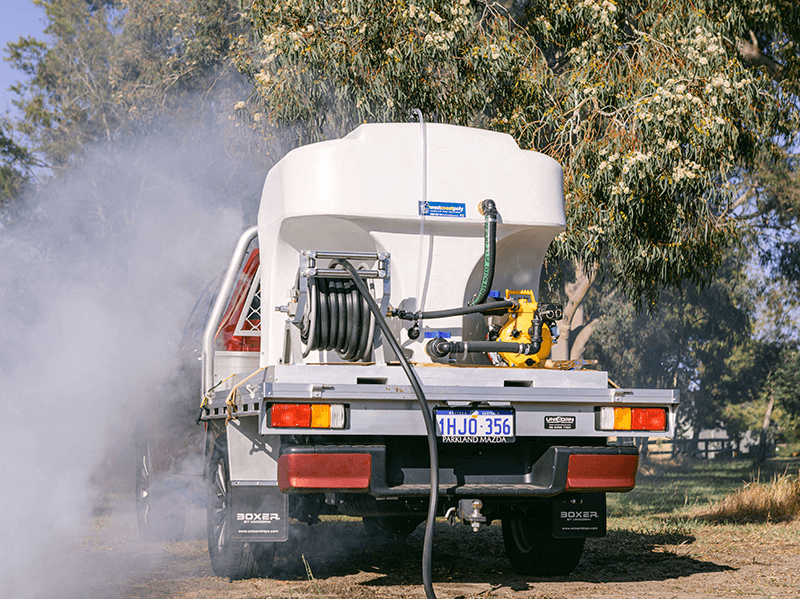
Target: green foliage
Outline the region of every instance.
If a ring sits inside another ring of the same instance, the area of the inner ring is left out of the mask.
[[[589,267],[596,264],[604,267],[628,296],[655,302],[658,286],[679,286],[681,281],[700,282],[713,274],[725,247],[734,236],[733,222],[725,218],[736,195],[727,181],[740,165],[751,161],[778,106],[770,104],[760,92],[772,83],[747,71],[723,38],[723,25],[688,3],[673,2],[615,5],[588,2],[582,10],[572,10],[564,3],[553,19],[557,45],[565,47],[572,66],[560,104],[560,138],[544,141],[568,162],[567,183],[572,235],[565,236],[555,250],[565,257],[578,256]]]
[[[520,3],[490,4],[475,0],[344,0],[252,0],[246,21],[242,21],[237,0],[36,0],[46,13],[49,43],[27,38],[9,46],[9,59],[29,78],[17,88],[24,117],[16,126],[28,146],[52,168],[63,169],[90,143],[116,143],[138,133],[159,131],[166,114],[174,122],[195,123],[201,114],[218,116],[235,107],[240,123],[260,133],[271,162],[292,146],[342,135],[364,121],[405,121],[417,107],[431,120],[510,132],[522,146],[550,153],[564,164],[569,228],[553,245],[551,260],[576,260],[586,272],[599,271],[629,298],[653,308],[661,289],[709,280],[719,265],[723,251],[741,231],[737,193],[730,180],[755,165],[786,165],[775,135],[788,136],[796,127],[795,103],[798,66],[796,8],[782,0],[773,0],[756,8],[736,2],[669,0],[617,3],[606,0],[529,0]],[[754,211],[770,215],[786,213],[777,190]],[[249,101],[234,102],[249,91],[229,68],[229,55],[254,85]],[[776,169],[773,188],[786,189],[787,172]]]
[[[8,60],[28,78],[15,88],[20,98],[15,102],[24,115],[15,127],[27,140],[27,145],[52,168],[63,170],[91,143],[120,143],[136,134],[157,132],[166,118],[172,121],[196,122],[208,112],[219,111],[219,102],[231,103],[229,94],[241,92],[241,82],[227,59],[229,43],[240,19],[235,0],[221,2],[209,0],[108,0],[88,2],[84,0],[34,0],[45,12],[47,42],[25,37],[8,46]]]
[[[740,439],[749,431],[754,439],[759,437],[767,405],[767,401],[754,400],[743,403],[731,403],[725,406],[721,414],[721,419],[730,438]],[[794,428],[790,418],[781,408],[773,409],[772,420],[778,423],[785,423],[782,429]]]
[[[707,3],[711,12],[727,24],[730,39],[735,40],[743,60],[752,65],[760,67],[780,81],[782,93],[789,97],[797,97],[800,92],[800,14],[800,6],[792,0],[769,0],[765,2],[754,2],[722,0]]]
[[[681,395],[680,416],[683,424],[697,429],[717,427],[723,421],[722,412],[729,402],[749,399],[745,392],[756,387],[737,386],[743,383],[742,367],[733,367],[742,346],[747,344],[751,336],[752,292],[735,259],[731,256],[708,285],[702,288],[686,284],[680,292],[666,291],[662,293],[659,313],[649,316],[635,311],[633,306],[615,293],[604,297],[594,309],[605,314],[587,348],[587,357],[598,359],[602,368],[608,370],[610,379],[625,387],[679,388]],[[753,373],[753,378],[757,380],[760,373]]]
[[[508,35],[506,20],[496,19],[494,10],[486,6],[487,18],[480,20],[468,0],[423,1],[418,3],[382,2],[375,0],[336,3],[320,1],[272,2],[257,0],[251,6],[252,35],[239,37],[235,46],[237,66],[253,79],[256,93],[252,102],[254,122],[292,129],[293,143],[306,143],[343,135],[364,121],[407,121],[415,107],[437,121],[468,125],[486,124],[482,110],[492,110],[493,96],[499,86],[513,84],[510,45],[498,45],[499,36]]]
[[[407,121],[412,108],[420,107],[430,120],[495,129],[512,134],[522,146],[550,153],[564,164],[567,191],[568,231],[553,246],[550,258],[577,260],[588,270],[600,267],[626,296],[653,307],[662,288],[706,281],[717,271],[723,251],[737,235],[737,223],[732,217],[737,195],[730,179],[772,147],[773,135],[790,131],[796,123],[793,104],[777,93],[773,79],[741,62],[735,40],[751,15],[737,6],[723,13],[714,2],[661,1],[616,3],[605,1],[528,0],[512,15],[496,5],[460,0],[354,0],[334,3],[321,0],[253,0],[250,12],[251,32],[238,38],[234,49],[237,66],[253,80],[256,93],[236,106],[242,120],[273,142],[290,129],[289,146],[341,135],[364,121]]]
[[[19,195],[29,179],[29,166],[33,163],[29,152],[18,144],[6,134],[8,127],[7,123],[3,118],[0,122],[0,208],[10,203]]]
[[[800,387],[800,352],[795,341],[775,338],[768,340],[753,338],[738,346],[725,361],[723,375],[711,390],[709,400],[724,407],[720,419],[731,436],[739,436],[747,431],[760,431],[763,425],[767,405],[770,399],[774,400],[774,409],[771,414],[771,420],[777,427],[776,431],[780,437],[795,438],[800,431],[800,398],[797,391]]]
[[[774,397],[778,405],[783,407],[788,412],[796,416],[800,416],[800,396],[797,395],[800,388],[800,351],[794,346],[785,346],[778,349],[776,358],[770,364],[770,368],[761,395]]]

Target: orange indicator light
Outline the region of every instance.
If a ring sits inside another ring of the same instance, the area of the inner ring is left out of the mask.
[[[331,420],[331,406],[328,404],[313,404],[311,407],[311,428],[330,428]]]
[[[614,407],[614,430],[631,430],[631,425],[632,419],[631,408],[624,408]]]

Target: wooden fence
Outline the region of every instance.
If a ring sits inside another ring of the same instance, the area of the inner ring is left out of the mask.
[[[725,438],[699,439],[648,439],[648,455],[670,455],[674,457],[681,455],[706,459],[735,457],[740,454],[739,442],[733,439]]]

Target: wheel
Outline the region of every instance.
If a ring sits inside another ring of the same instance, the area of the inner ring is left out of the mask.
[[[230,495],[230,482],[226,439],[223,434],[216,441],[207,472],[209,488],[207,510],[208,549],[213,572],[218,576],[234,580],[268,576],[271,572],[276,546],[272,543],[247,543],[231,539],[231,529],[227,517]]]
[[[377,516],[375,517],[363,517],[362,519],[365,529],[370,536],[385,540],[401,540],[409,536],[417,527],[420,523],[424,521],[424,517],[412,516]]]
[[[137,521],[140,537],[146,541],[173,541],[180,540],[184,534],[186,515],[185,502],[179,497],[169,491],[166,485],[159,481],[154,470],[149,437],[144,426],[140,425],[135,432],[135,447],[136,467],[135,490]]]
[[[543,506],[537,506],[530,515],[517,508],[512,509],[508,515],[502,518],[503,539],[507,555],[514,570],[520,574],[539,576],[558,576],[570,574],[577,565],[582,555],[585,538],[556,538],[552,536],[551,527],[550,503]]]

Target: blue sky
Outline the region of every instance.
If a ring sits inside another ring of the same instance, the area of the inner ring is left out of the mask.
[[[6,56],[5,49],[8,42],[17,41],[20,36],[32,36],[41,37],[41,33],[44,27],[43,17],[44,11],[30,0],[0,0],[0,47],[3,51],[0,55],[4,59]],[[4,114],[13,108],[11,102],[13,95],[8,92],[8,88],[19,80],[21,73],[12,68],[10,64],[4,60],[0,62],[0,114]]]

